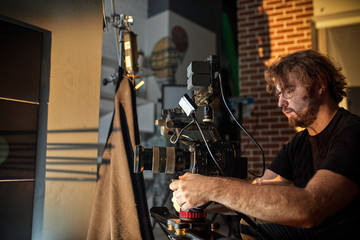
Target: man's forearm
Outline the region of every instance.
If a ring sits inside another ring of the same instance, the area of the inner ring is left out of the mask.
[[[271,222],[295,226],[308,226],[307,220],[310,213],[312,204],[312,196],[305,190],[291,186],[271,185],[255,185],[243,180],[227,178],[214,178],[209,186],[209,197],[212,201],[220,203],[233,210],[261,219]]]

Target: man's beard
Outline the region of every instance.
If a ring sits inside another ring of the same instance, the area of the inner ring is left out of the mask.
[[[299,117],[297,118],[289,118],[289,124],[294,127],[299,127],[306,128],[308,127],[316,120],[318,112],[319,112],[320,102],[319,100],[315,98],[310,100],[309,105],[305,112],[303,113],[294,111],[294,113]]]

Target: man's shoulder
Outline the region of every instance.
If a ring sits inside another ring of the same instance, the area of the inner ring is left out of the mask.
[[[348,121],[360,124],[360,116],[349,111],[343,108],[340,108],[339,111],[340,116],[346,120],[347,121]]]
[[[347,128],[354,129],[359,129],[360,131],[360,116],[354,114],[343,108],[340,108],[338,114],[337,125],[342,129],[349,129]]]

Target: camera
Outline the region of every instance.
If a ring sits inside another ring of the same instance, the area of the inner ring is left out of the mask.
[[[150,170],[154,173],[166,173],[170,174],[188,172],[209,176],[221,176],[247,179],[247,158],[241,156],[240,142],[222,140],[214,124],[214,111],[212,107],[214,100],[221,95],[225,105],[231,115],[241,128],[247,133],[237,121],[227,106],[222,90],[220,68],[220,57],[211,54],[205,61],[192,61],[187,69],[187,89],[193,91],[193,96],[189,97],[186,93],[179,101],[179,108],[167,109],[162,110],[161,118],[155,121],[155,125],[160,127],[161,135],[169,139],[173,146],[167,147],[154,146],[147,149],[140,145],[136,146],[134,157],[134,172],[139,173],[145,170]],[[180,210],[178,215],[172,215],[166,207],[151,207],[150,212],[152,217],[158,222],[168,227],[168,230],[175,230],[175,236],[168,235],[169,239],[219,239],[224,236],[217,233],[219,224],[207,219],[205,209],[210,203],[203,206],[185,211]]]
[[[143,170],[150,170],[154,173],[169,173],[169,174],[185,172],[197,173],[202,175],[211,176],[223,176],[242,178],[247,178],[247,159],[239,156],[239,146],[237,143],[221,142],[208,143],[209,148],[211,149],[216,161],[220,167],[220,170],[212,160],[204,143],[198,142],[187,149],[183,149],[172,147],[163,147],[155,146],[151,148],[145,148],[140,145],[136,146],[135,161],[136,172],[140,172]]]
[[[211,54],[205,61],[195,61],[191,62],[187,69],[187,86],[188,90],[193,90],[194,96],[191,98],[186,94],[180,99],[179,104],[180,108],[168,109],[163,109],[161,118],[155,121],[155,125],[160,126],[161,130],[161,134],[165,137],[170,137],[170,142],[176,146],[170,147],[164,147],[154,146],[151,148],[145,148],[140,145],[136,146],[134,157],[134,170],[136,173],[146,170],[150,170],[154,173],[167,173],[171,174],[175,173],[188,172],[200,174],[208,176],[222,176],[242,178],[247,178],[247,158],[241,157],[240,146],[239,142],[222,141],[214,125],[214,112],[212,106],[213,100],[221,94],[221,87],[219,79],[220,65],[220,57]],[[193,136],[185,135],[184,131],[193,132]],[[178,142],[183,143],[180,147]],[[197,121],[200,117],[202,121]]]

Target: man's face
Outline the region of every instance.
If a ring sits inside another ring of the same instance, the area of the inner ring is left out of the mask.
[[[316,119],[320,104],[317,98],[311,99],[308,96],[306,88],[300,84],[300,81],[296,78],[294,74],[289,74],[289,80],[287,85],[282,89],[278,85],[276,86],[277,90],[278,102],[278,106],[282,108],[282,111],[288,118],[290,125],[294,127],[301,127],[305,128],[310,126]]]

